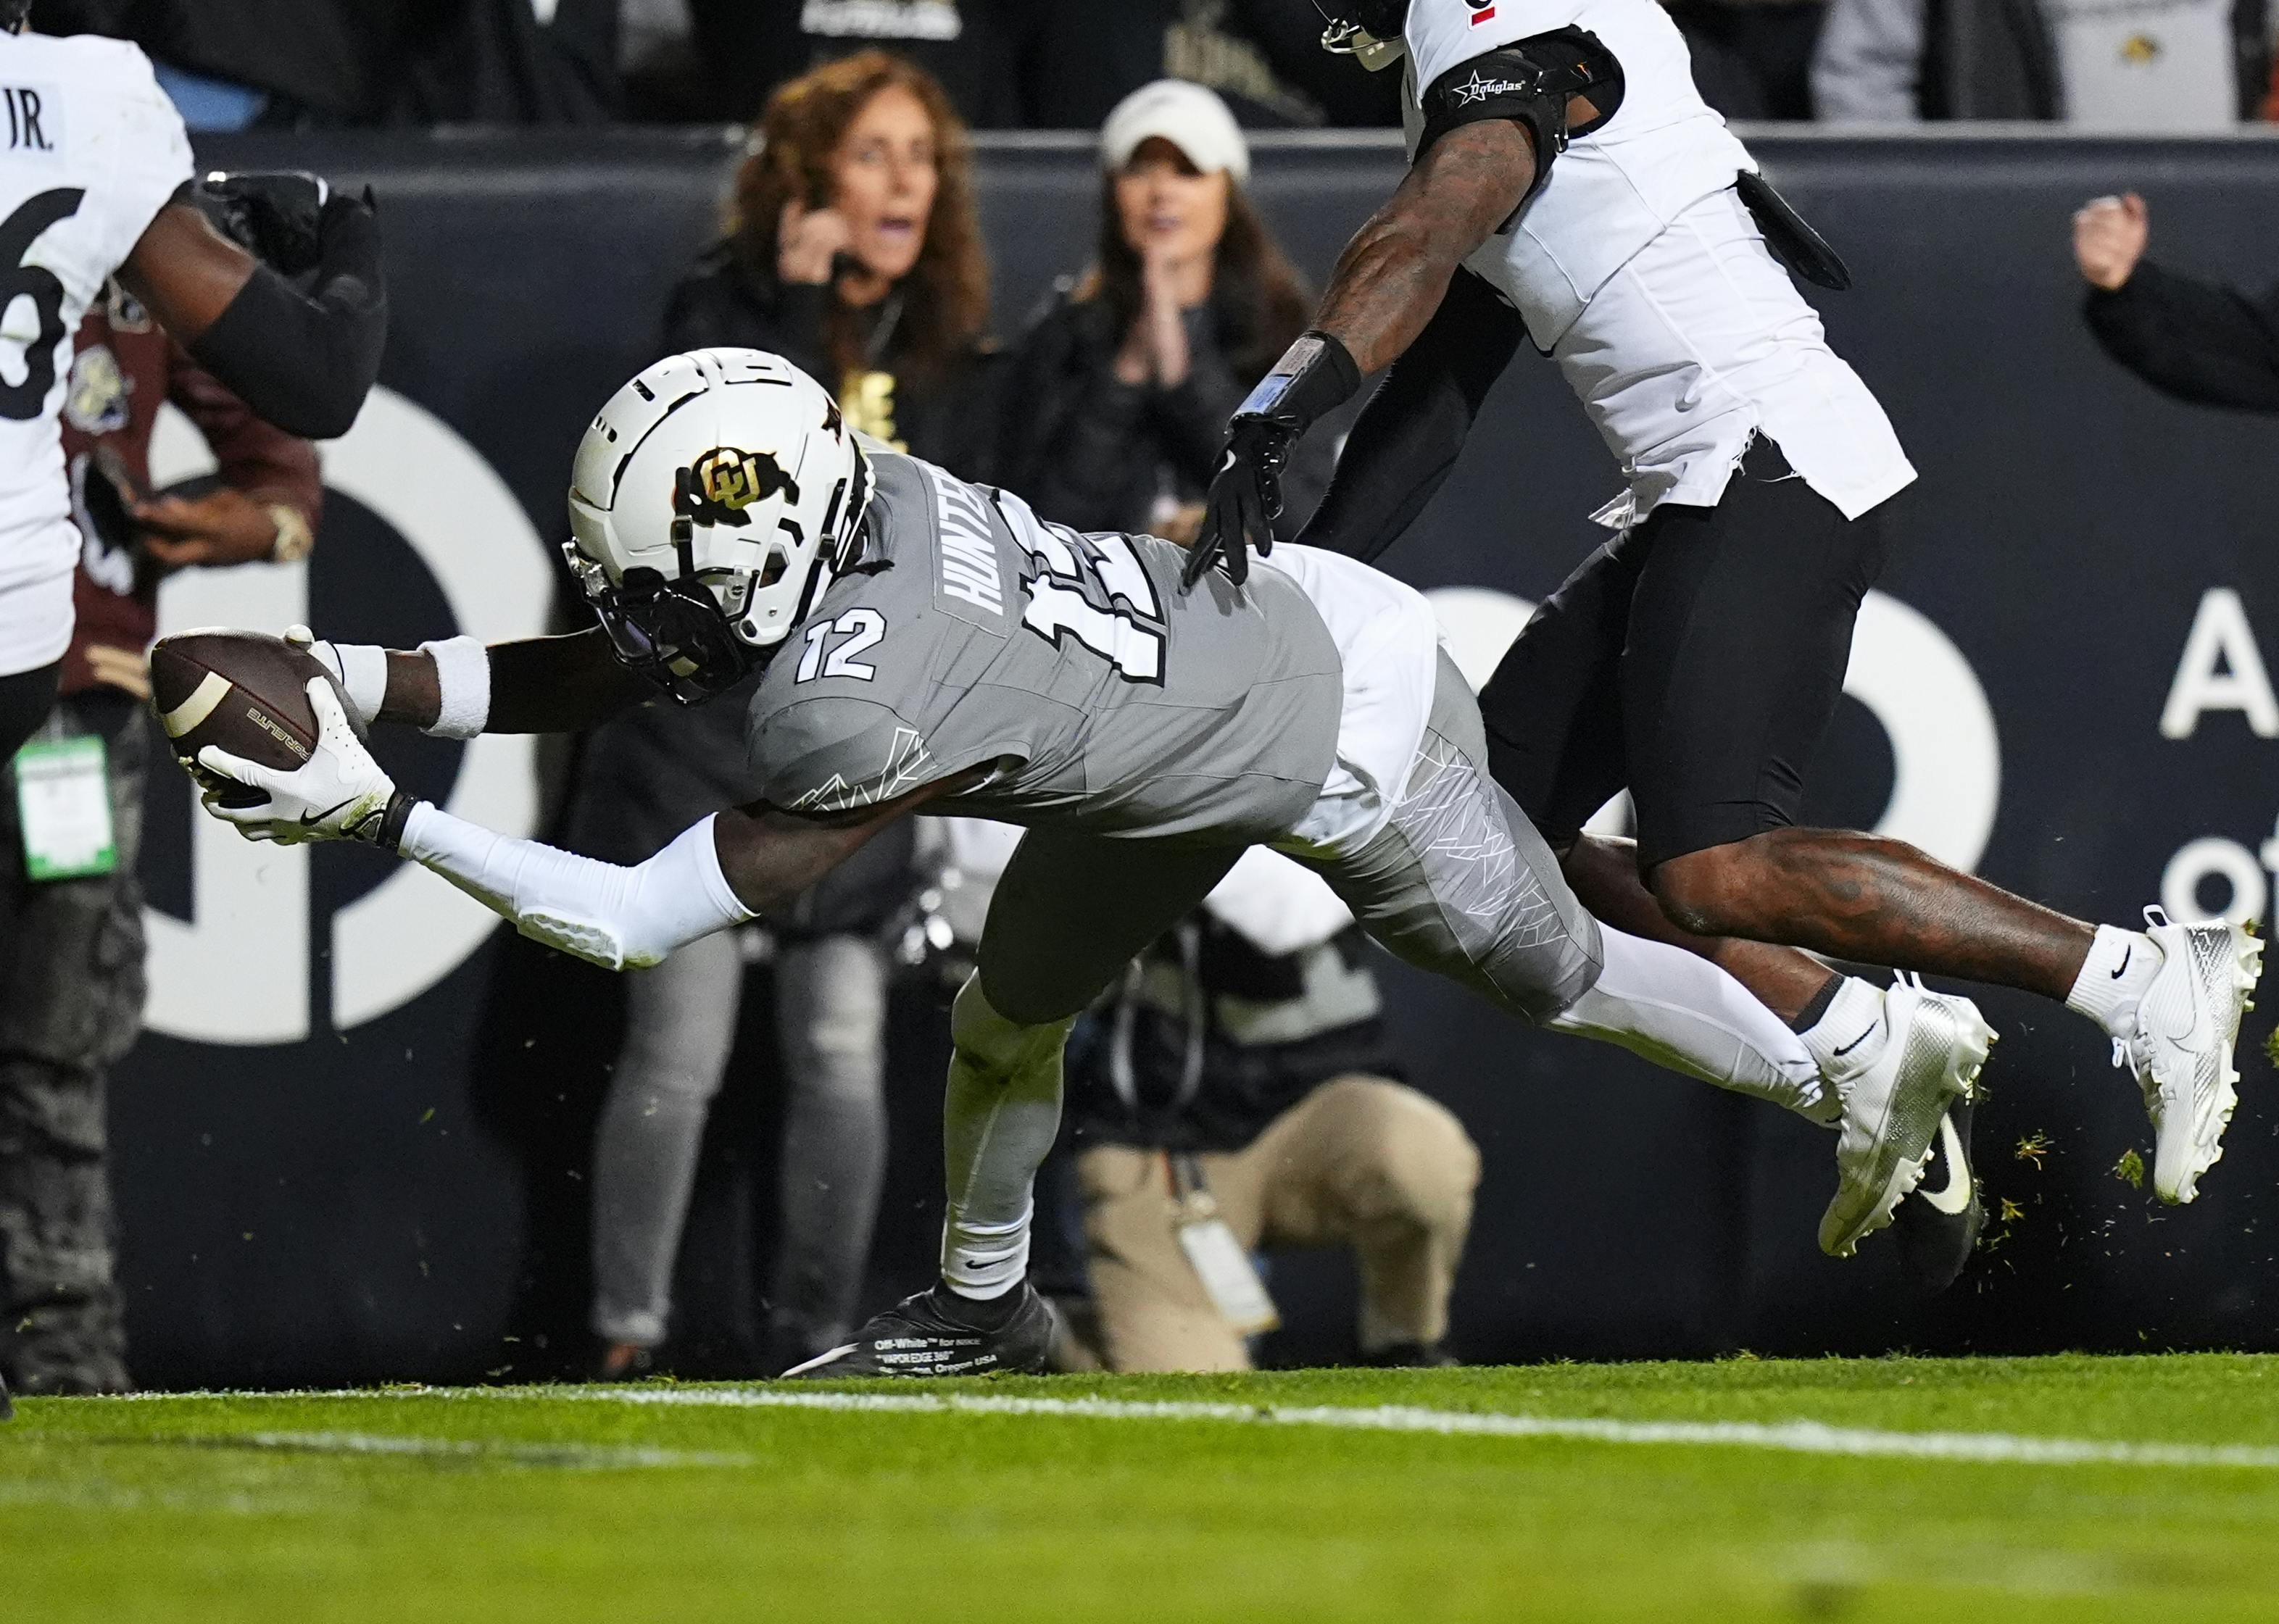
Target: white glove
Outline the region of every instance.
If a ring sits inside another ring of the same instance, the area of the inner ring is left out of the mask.
[[[397,789],[354,732],[330,683],[318,677],[307,682],[307,691],[320,729],[311,760],[290,771],[267,767],[209,745],[198,753],[198,765],[209,774],[266,793],[265,801],[236,808],[220,804],[219,789],[209,788],[201,798],[209,814],[235,825],[249,839],[285,844],[344,839],[378,841]]]
[[[308,625],[295,624],[286,628],[282,640],[313,657],[335,677],[346,696],[348,708],[359,726],[369,727],[377,716],[386,697],[388,680],[386,650],[378,645],[342,644],[318,640]]]

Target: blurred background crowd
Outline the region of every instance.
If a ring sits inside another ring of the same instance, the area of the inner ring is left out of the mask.
[[[193,128],[371,126],[456,123],[745,122],[776,86],[831,58],[872,47],[891,50],[927,70],[969,127],[992,129],[1094,127],[1131,89],[1165,75],[1211,86],[1247,127],[1367,126],[1397,123],[1395,75],[1357,75],[1316,47],[1324,22],[1308,0],[39,0],[35,27],[134,38],[151,56]],[[1859,125],[1964,119],[2049,120],[2102,130],[2207,130],[2272,118],[2274,11],[2263,0],[1666,0],[1689,42],[1702,92],[1728,118]]]
[[[779,351],[832,387],[859,427],[968,478],[1002,483],[1077,527],[1191,536],[1228,414],[1306,324],[1312,297],[1250,201],[1248,129],[1393,124],[1397,75],[1363,76],[1316,49],[1321,17],[1301,0],[41,0],[36,27],[135,39],[195,130],[705,121],[751,127],[724,188],[718,233],[656,312],[655,353],[734,344]],[[1278,1246],[1349,1250],[1361,1279],[1358,1353],[1377,1362],[1441,1362],[1481,1153],[1393,1051],[1358,933],[1321,882],[1261,851],[1132,970],[1072,1042],[1065,1143],[1040,1197],[1053,1207],[1038,1272],[1063,1305],[1066,1362],[1126,1369],[1241,1368],[1277,1314],[1257,1258]],[[142,997],[139,709],[158,580],[173,570],[305,556],[320,514],[314,450],[256,422],[117,295],[81,328],[66,430],[75,492],[115,488],[117,502],[77,504],[89,536],[62,727],[109,738],[119,861],[103,876],[0,883],[0,920],[55,971],[0,987],[0,1361],[27,1391],[118,1390],[130,1383],[105,1168],[104,1075],[131,1046]],[[675,1268],[711,1107],[725,1088],[772,1089],[782,1103],[776,1254],[756,1287],[766,1321],[752,1363],[774,1370],[832,1345],[866,1310],[864,1270],[887,1168],[886,1030],[896,978],[947,988],[973,939],[1009,832],[923,820],[873,844],[785,915],[626,977],[627,1022],[590,1151],[591,1286],[582,1369],[621,1376],[671,1362]],[[1730,117],[1887,125],[1944,118],[2064,120],[2106,130],[2206,130],[2271,117],[2272,16],[2249,0],[1672,0],[1708,98]],[[2074,223],[2088,325],[2113,356],[2163,391],[2206,404],[2279,411],[2279,304],[2152,263],[2148,207],[2136,195],[2091,201]],[[707,813],[748,801],[735,695],[701,710],[654,707],[584,739],[565,778],[560,837],[592,856],[638,862]],[[1040,310],[993,312],[967,132],[1039,127],[1098,132],[1096,235]],[[148,450],[159,402],[182,404],[214,450],[221,476],[189,496],[148,496]],[[766,964],[780,1074],[732,1078],[743,989]],[[1315,435],[1286,477],[1293,530],[1327,483],[1332,445]]]

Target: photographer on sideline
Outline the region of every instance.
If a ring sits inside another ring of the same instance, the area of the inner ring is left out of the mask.
[[[1252,848],[1197,910],[1131,965],[1124,985],[1097,1007],[1069,1058],[1067,1116],[1074,1143],[1101,1359],[1114,1371],[1231,1371],[1252,1367],[1246,1337],[1274,1318],[1247,1254],[1270,1247],[1351,1247],[1361,1274],[1360,1347],[1369,1363],[1393,1366],[1446,1365],[1448,1300],[1469,1229],[1480,1158],[1460,1122],[1442,1106],[1399,1082],[1364,943],[1349,911],[1315,874],[1264,848]]]
[[[2090,329],[2112,357],[2163,394],[2191,402],[2265,412],[2279,412],[2279,287],[2253,296],[2232,287],[2171,272],[2144,257],[2149,236],[2149,214],[2143,198],[2134,193],[2091,200],[2074,218],[2074,247],[2076,261],[2089,286],[2084,309]]]

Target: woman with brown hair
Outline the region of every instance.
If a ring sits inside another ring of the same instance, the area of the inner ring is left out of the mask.
[[[781,354],[833,390],[853,425],[967,478],[988,478],[994,410],[985,403],[994,361],[979,341],[987,293],[963,130],[934,80],[899,57],[866,50],[787,83],[769,100],[756,144],[737,173],[725,237],[673,293],[665,322],[665,353],[717,346],[754,347]],[[784,1123],[776,1265],[765,1289],[769,1372],[833,1346],[855,1320],[886,1157],[883,1032],[887,1000],[882,930],[917,887],[913,829],[881,838],[771,921]],[[628,977],[627,1031],[596,1132],[593,1176],[593,1372],[611,1378],[644,1369],[670,1329],[671,1277],[708,1115],[732,1060],[747,969],[735,935],[720,934]],[[696,709],[655,704],[595,732],[584,758],[570,838],[585,854],[624,863],[645,860],[690,823],[760,794],[741,764],[744,705],[759,674]]]
[[[1147,532],[1190,540],[1232,410],[1308,322],[1312,300],[1246,196],[1248,149],[1225,103],[1201,86],[1167,79],[1143,88],[1117,106],[1102,128],[1103,195],[1096,264],[1059,295],[1026,336],[1015,363],[1014,418],[1006,425],[1004,480],[1048,517],[1086,530]],[[1327,485],[1331,461],[1327,435],[1300,442],[1283,483],[1288,506],[1277,533],[1294,534]]]
[[[989,477],[988,413],[975,409],[993,370],[984,333],[989,275],[973,203],[968,134],[938,82],[910,62],[871,50],[825,65],[781,87],[769,100],[751,150],[735,176],[724,236],[673,292],[665,318],[665,351],[739,345],[778,352],[833,389],[856,426],[969,479]]]

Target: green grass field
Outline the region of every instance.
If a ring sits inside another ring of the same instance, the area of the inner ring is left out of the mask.
[[[20,1620],[1003,1620],[2002,1619],[2279,1619],[2279,1357],[2176,1356],[1996,1360],[1753,1361],[1188,1378],[1067,1378],[844,1390],[931,1410],[784,1407],[781,1389],[651,1386],[25,1401],[0,1443],[0,1616]],[[2068,1453],[2045,1440],[2155,1446]]]

